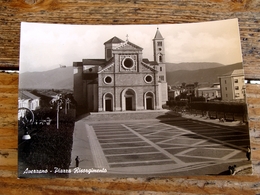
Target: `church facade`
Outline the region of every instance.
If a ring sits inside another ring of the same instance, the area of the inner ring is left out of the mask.
[[[166,74],[164,40],[158,28],[153,40],[153,47],[154,61],[150,61],[142,56],[142,52],[143,48],[127,40],[123,41],[117,37],[114,37],[104,43],[105,59],[83,59],[82,62],[73,62],[74,72],[74,97],[79,106],[86,108],[90,112],[121,111],[126,111],[130,110],[134,111],[143,110],[156,110],[161,109],[168,99],[166,76]]]

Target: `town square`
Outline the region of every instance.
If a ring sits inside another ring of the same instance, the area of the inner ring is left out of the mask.
[[[72,158],[77,155],[81,156],[80,168],[106,168],[108,172],[101,176],[117,176],[121,177],[128,176],[145,176],[194,175],[207,175],[230,174],[227,171],[229,166],[246,167],[250,166],[250,163],[246,157],[246,149],[249,143],[247,125],[234,122],[228,122],[222,123],[217,120],[206,119],[206,117],[194,116],[186,113],[183,117],[166,114],[169,112],[162,112],[158,119],[108,121],[104,122],[82,119],[76,122],[74,134],[74,143],[72,151]],[[75,166],[74,161],[72,161],[71,167]],[[150,113],[142,113],[148,115]]]

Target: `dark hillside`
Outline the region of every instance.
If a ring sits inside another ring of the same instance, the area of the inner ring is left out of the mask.
[[[219,63],[209,62],[184,62],[182,63],[166,63],[166,68],[167,72],[171,72],[179,70],[188,70],[192,71],[195,70],[204,69],[220,67],[226,66],[224,65]]]
[[[19,75],[20,79],[19,88],[32,89],[73,89],[73,68],[71,65],[70,67],[62,68],[57,68],[52,70],[41,72],[29,72],[23,73]]]
[[[212,68],[196,70],[181,70],[170,72],[167,71],[167,81],[169,85],[181,85],[181,83],[185,82],[186,84],[190,84],[196,82],[207,84],[210,86],[212,84],[218,82],[218,77],[224,74],[231,72],[236,69],[241,69],[242,67],[242,63],[237,63],[237,64]]]

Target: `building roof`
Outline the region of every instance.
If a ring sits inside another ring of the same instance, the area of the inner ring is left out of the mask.
[[[83,66],[81,65],[84,63],[80,62],[73,62],[73,67]]]
[[[155,39],[164,39],[161,34],[159,30],[159,29],[158,27],[154,38]]]
[[[198,88],[198,91],[211,90],[215,90],[213,91],[220,90],[220,88],[212,87],[205,87],[201,88]]]
[[[242,69],[236,69],[232,71],[227,73],[220,76],[220,78],[223,77],[238,76],[244,76],[244,70]]]
[[[41,98],[27,91],[19,91],[19,98],[22,99],[39,99]]]
[[[238,75],[244,75],[244,70],[242,69],[237,69],[233,71],[231,75],[233,76]]]
[[[219,88],[220,87],[220,83],[213,83],[211,87],[214,88]]]
[[[105,59],[84,59],[82,60],[83,64],[84,65],[105,65],[106,61]]]
[[[124,41],[115,36],[114,37],[105,42],[104,44],[113,43],[120,43],[124,42]]]

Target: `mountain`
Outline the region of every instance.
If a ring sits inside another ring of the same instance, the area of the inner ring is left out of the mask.
[[[58,68],[46,71],[40,72],[27,72],[19,74],[19,88],[30,89],[73,89],[73,67],[71,66],[70,66],[62,68]]]
[[[195,82],[199,82],[199,84],[203,84],[209,86],[213,84],[214,83],[218,82],[218,77],[224,74],[231,72],[236,69],[240,69],[243,68],[241,63],[235,63],[237,64],[229,65],[225,65],[219,66],[212,68],[197,69],[191,68],[194,70],[181,70],[171,71],[167,70],[166,76],[168,85],[172,85],[178,86],[176,85],[181,85],[181,83],[191,84]]]
[[[189,71],[195,70],[204,69],[220,67],[226,66],[224,65],[219,63],[209,62],[184,62],[182,63],[166,63],[166,68],[167,72],[171,72],[179,70],[191,70]]]
[[[218,81],[218,76],[225,74],[232,71],[236,69],[242,69],[242,63],[239,63],[231,65],[224,65],[216,63],[178,63],[180,64],[167,63],[166,65],[167,75],[166,73],[168,85],[181,85],[184,81],[186,84],[190,84],[196,82],[202,83],[210,85]],[[73,66],[69,66],[65,68],[58,68],[51,70],[40,72],[26,72],[19,75],[20,79],[19,88],[28,89],[73,89]]]

